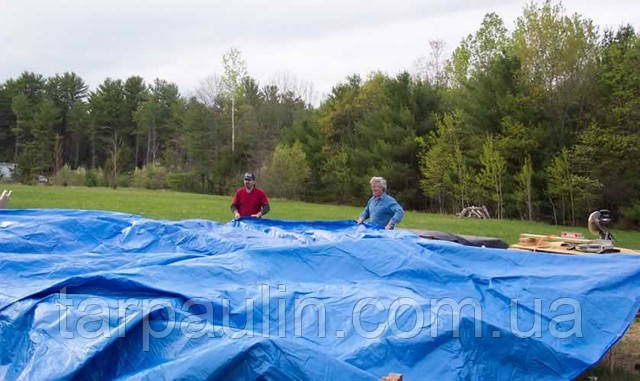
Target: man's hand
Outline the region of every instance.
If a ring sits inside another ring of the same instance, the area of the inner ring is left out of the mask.
[[[391,230],[395,227],[391,224],[388,224],[385,226],[385,230]]]
[[[235,211],[234,214],[234,219],[236,219],[236,220],[241,218],[241,216],[239,212],[237,211]]]
[[[0,208],[5,208],[8,204],[11,198],[12,192],[12,191],[3,190],[3,191],[0,195]]]
[[[250,217],[261,218],[262,214],[263,213],[259,212],[255,214],[250,215],[252,216]]]
[[[356,219],[357,224],[362,224],[364,220],[362,217],[358,217],[357,221]]]
[[[403,381],[403,376],[402,374],[394,373],[389,373],[389,374],[381,379],[381,381]]]

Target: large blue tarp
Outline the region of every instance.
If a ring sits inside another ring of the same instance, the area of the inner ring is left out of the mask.
[[[402,373],[406,380],[571,379],[592,365],[626,332],[640,304],[640,255],[593,255],[571,256],[468,247],[452,243],[422,239],[410,232],[378,230],[349,221],[323,222],[244,220],[221,224],[206,220],[160,221],[120,212],[49,210],[0,210],[0,379],[160,379],[375,380],[390,372]]]

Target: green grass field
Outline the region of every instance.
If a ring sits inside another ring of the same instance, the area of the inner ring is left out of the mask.
[[[14,194],[10,204],[10,208],[62,208],[110,210],[138,214],[148,217],[175,220],[193,218],[203,218],[225,223],[231,219],[229,208],[231,196],[221,196],[127,188],[112,189],[106,188],[9,185],[2,184],[0,187],[13,189]],[[558,234],[562,231],[575,231],[591,237],[586,228],[560,226],[516,220],[493,220],[461,219],[453,216],[407,211],[404,221],[398,227],[441,231],[461,234],[491,236],[500,238],[509,243],[515,243],[520,233],[551,234]],[[309,203],[279,199],[271,199],[272,210],[267,218],[297,220],[334,220],[355,219],[361,211],[361,207]],[[617,246],[640,249],[640,232],[614,230]],[[362,200],[363,205],[367,200]]]

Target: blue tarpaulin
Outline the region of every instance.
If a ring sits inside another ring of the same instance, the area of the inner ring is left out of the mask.
[[[462,246],[454,243],[423,239],[409,232],[379,230],[349,221],[313,222],[244,219],[224,224],[205,220],[161,221],[111,211],[45,210],[0,210],[0,379],[159,379],[376,380],[390,372],[402,373],[406,380],[453,379],[541,380],[572,379],[595,363],[622,337],[640,306],[640,256],[627,255],[592,255],[570,256]]]

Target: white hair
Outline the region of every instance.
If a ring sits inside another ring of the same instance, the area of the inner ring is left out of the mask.
[[[383,188],[384,191],[386,191],[387,187],[387,183],[385,179],[382,177],[377,177],[375,176],[370,179],[370,183],[371,185],[376,184]]]

